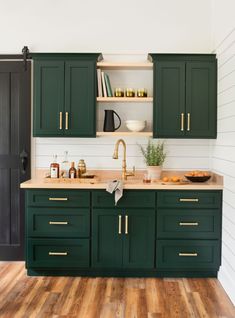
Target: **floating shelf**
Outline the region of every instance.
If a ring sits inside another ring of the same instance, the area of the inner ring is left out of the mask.
[[[97,137],[108,136],[125,136],[130,137],[128,136],[139,137],[150,137],[154,134],[151,132],[130,132],[126,131],[128,132],[97,132],[96,135]]]
[[[145,70],[149,70],[153,69],[153,63],[149,62],[132,63],[122,62],[98,62],[97,65],[97,67],[104,69],[114,69],[112,70],[118,69],[129,70],[133,70],[137,69],[138,70],[142,69]]]
[[[141,103],[148,102],[153,102],[153,97],[97,97],[97,102],[143,102]]]

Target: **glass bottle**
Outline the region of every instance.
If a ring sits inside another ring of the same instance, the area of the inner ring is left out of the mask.
[[[59,178],[59,164],[57,162],[57,155],[54,155],[53,157],[53,161],[50,165],[50,174],[51,178]]]
[[[61,164],[61,172],[63,177],[65,178],[69,178],[69,174],[70,164],[68,160],[68,151],[65,151],[64,154],[64,159]]]
[[[73,161],[71,164],[71,168],[69,170],[69,178],[73,179],[76,178],[76,171],[75,164]]]

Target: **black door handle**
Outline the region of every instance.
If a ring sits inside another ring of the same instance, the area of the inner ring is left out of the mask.
[[[20,152],[21,166],[21,173],[24,174],[26,173],[26,171],[28,160],[28,156],[27,152],[23,149],[21,153]]]

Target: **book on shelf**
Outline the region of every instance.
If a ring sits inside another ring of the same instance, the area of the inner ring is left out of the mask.
[[[108,74],[104,73],[105,82],[106,86],[107,96],[109,97],[113,97],[112,89],[110,81]]]
[[[106,97],[107,97],[107,92],[105,82],[105,78],[103,70],[101,73],[102,82],[103,92],[103,96]]]
[[[102,87],[101,71],[101,70],[102,69],[97,69],[97,78],[98,92],[98,97],[102,97],[103,96]]]

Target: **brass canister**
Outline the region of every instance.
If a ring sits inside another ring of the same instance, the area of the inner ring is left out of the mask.
[[[78,165],[78,167],[80,174],[81,177],[85,172],[86,174],[86,164],[84,160],[85,159],[80,159]]]

